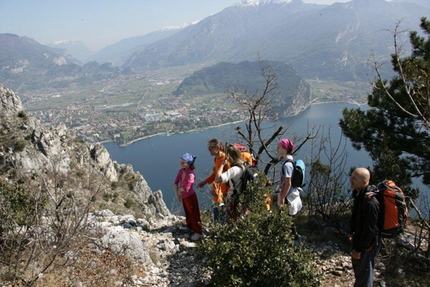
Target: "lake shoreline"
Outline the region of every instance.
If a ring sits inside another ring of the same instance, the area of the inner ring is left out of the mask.
[[[186,131],[174,133],[163,132],[145,136],[132,140],[129,142],[117,145],[121,147],[125,147],[130,145],[136,142],[147,139],[159,136],[168,136],[180,134],[190,133],[198,131],[205,131],[211,129],[235,124],[244,122],[247,120],[240,120],[238,121],[230,122],[222,124],[198,129],[194,129]],[[333,101],[319,102],[318,99],[314,99],[305,107],[296,113],[285,118],[295,117],[313,105],[331,104],[336,103],[341,103],[352,104],[360,106],[367,104],[365,103],[361,104],[353,100],[349,101]],[[109,143],[117,143],[114,141],[102,141],[98,144]]]

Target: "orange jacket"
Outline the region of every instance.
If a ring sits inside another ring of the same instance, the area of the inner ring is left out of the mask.
[[[225,158],[225,153],[222,152],[220,157],[218,158],[214,158],[214,169],[212,174],[207,177],[204,181],[207,183],[212,184],[213,190],[213,201],[219,203],[223,202],[223,195],[227,194],[228,188],[226,183],[215,183],[215,180],[216,174],[218,170]],[[225,170],[227,170],[231,167],[229,163],[225,166]]]

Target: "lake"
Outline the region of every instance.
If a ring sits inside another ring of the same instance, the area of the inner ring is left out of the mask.
[[[207,177],[213,168],[213,159],[207,149],[207,141],[213,138],[218,138],[224,141],[232,142],[236,134],[234,129],[239,125],[243,127],[243,124],[233,124],[200,131],[170,135],[161,135],[137,141],[127,146],[121,147],[114,143],[105,143],[104,145],[109,152],[112,159],[120,163],[131,164],[135,171],[139,171],[153,191],[159,190],[163,191],[163,197],[167,206],[172,212],[181,211],[182,207],[174,198],[173,187],[173,181],[180,167],[180,156],[187,152],[197,156],[196,163],[197,167],[196,172],[197,182]],[[341,131],[338,124],[341,117],[343,108],[357,108],[358,105],[343,103],[328,103],[326,104],[315,104],[298,114],[271,125],[278,127],[282,125],[288,127],[288,131],[284,137],[292,138],[295,132],[299,136],[306,136],[308,127],[313,126],[324,125],[326,131],[330,127],[330,135],[333,143],[337,143],[341,135]],[[344,138],[347,142],[348,168],[344,172],[349,172],[349,166],[371,166],[371,161],[366,152],[353,150],[348,140]],[[201,208],[209,208],[210,203],[208,199],[207,190],[201,192],[196,188]],[[305,144],[296,157],[302,157],[311,149]],[[277,148],[275,142],[273,148]]]

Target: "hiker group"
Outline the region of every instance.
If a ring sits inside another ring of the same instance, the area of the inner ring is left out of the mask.
[[[370,185],[370,172],[367,168],[359,167],[354,170],[350,177],[350,183],[353,201],[349,236],[352,246],[351,258],[355,279],[354,287],[363,286],[373,286],[373,275],[376,256],[382,245],[381,238],[393,238],[403,231],[408,213],[404,193],[393,181],[388,180],[381,183],[377,186]],[[213,205],[213,219],[224,224],[230,224],[248,212],[247,208],[239,207],[239,195],[248,192],[247,187],[248,182],[259,175],[254,158],[245,147],[239,144],[224,144],[218,139],[208,140],[208,151],[214,158],[214,167],[212,172],[207,178],[196,184],[199,189],[209,184]],[[294,222],[294,217],[302,208],[302,202],[300,194],[305,183],[305,166],[302,160],[293,160],[294,143],[289,139],[280,139],[277,144],[276,152],[281,164],[278,183],[273,189],[273,194],[267,195],[266,208],[270,211],[288,204],[288,213],[292,218],[291,232],[295,240],[300,240],[300,236],[297,232]],[[199,240],[202,236],[202,228],[200,224],[200,213],[198,201],[193,186],[196,178],[194,170],[196,157],[186,152],[180,159],[181,166],[174,183],[174,189],[177,200],[182,202],[185,214],[187,228],[194,232],[190,240]]]
[[[248,213],[247,209],[239,208],[239,195],[246,192],[247,183],[258,176],[258,171],[254,157],[245,146],[238,144],[225,144],[220,140],[215,138],[208,141],[208,151],[214,159],[214,165],[212,173],[205,179],[196,184],[200,189],[209,184],[212,199],[213,219],[221,223],[232,223],[242,215]],[[302,209],[302,202],[300,196],[300,191],[303,184],[293,183],[293,173],[295,172],[296,164],[292,156],[294,145],[290,139],[282,139],[278,141],[276,152],[281,157],[282,165],[280,170],[279,183],[275,188],[276,199],[272,194],[268,194],[265,204],[268,211],[277,206],[289,205],[289,215],[294,216]],[[187,153],[180,158],[181,167],[174,182],[174,191],[177,200],[182,202],[186,219],[187,228],[194,232],[190,240],[199,240],[202,235],[202,229],[200,225],[200,214],[198,202],[193,186],[196,179],[194,168],[195,156]],[[293,223],[292,230],[295,240],[300,238]],[[304,170],[302,170],[300,181],[304,181]]]

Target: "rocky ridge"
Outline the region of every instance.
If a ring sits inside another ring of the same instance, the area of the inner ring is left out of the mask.
[[[119,238],[126,237],[130,238],[139,237],[144,243],[141,248],[149,250],[152,259],[144,262],[147,272],[145,277],[133,276],[133,286],[158,286],[162,287],[173,286],[191,287],[206,286],[210,282],[211,270],[203,266],[205,259],[196,256],[196,243],[190,240],[191,233],[185,228],[184,217],[172,215],[148,221],[135,218],[129,215],[117,216],[107,210],[92,213],[92,218],[97,222],[101,222],[99,225],[110,230],[107,234],[112,238],[117,238],[116,242],[127,242]],[[350,255],[342,250],[335,241],[330,241],[319,243],[308,242],[304,236],[298,243],[312,252],[314,257],[314,264],[322,276],[321,286],[334,287],[345,287],[353,285],[354,279]],[[387,286],[381,274],[385,269],[385,265],[379,260],[376,265],[375,278],[376,286]],[[408,232],[400,243],[405,248],[409,249],[413,248],[413,235]],[[137,259],[141,253],[137,244],[133,248],[134,252],[133,257]],[[324,231],[328,234],[334,230],[328,229]],[[104,243],[108,235],[100,239]],[[118,244],[115,248],[123,248]],[[420,286],[418,282],[415,286]]]

